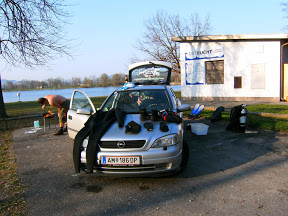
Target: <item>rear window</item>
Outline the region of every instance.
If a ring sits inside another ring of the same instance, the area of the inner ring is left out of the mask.
[[[146,65],[134,69],[130,71],[130,80],[136,84],[137,85],[154,85],[165,84],[169,84],[168,81],[169,80],[170,68],[164,67],[165,66],[150,65]]]

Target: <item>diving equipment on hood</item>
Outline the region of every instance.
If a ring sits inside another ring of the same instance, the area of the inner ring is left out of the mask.
[[[143,121],[150,120],[151,118],[151,117],[147,112],[145,108],[144,108],[140,110],[140,120]]]
[[[153,124],[150,122],[146,122],[145,121],[144,126],[148,131],[153,131]]]
[[[175,123],[179,124],[182,123],[182,118],[175,113],[171,111],[165,111],[161,112],[162,117],[164,120],[164,121],[168,122]]]
[[[164,122],[160,122],[160,130],[163,132],[168,132],[169,130],[168,125]]]
[[[152,111],[151,120],[154,121],[161,121],[162,119],[162,117],[158,110],[154,109]]]
[[[134,133],[139,133],[141,129],[141,125],[140,125],[133,121],[130,121],[125,127],[125,133],[131,133],[136,134]]]

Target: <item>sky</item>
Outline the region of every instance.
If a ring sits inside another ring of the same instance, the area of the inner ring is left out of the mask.
[[[135,46],[145,30],[145,21],[154,16],[158,10],[163,10],[170,14],[177,14],[181,17],[187,19],[194,13],[198,13],[199,16],[203,18],[209,14],[213,30],[210,35],[251,34],[284,33],[288,32],[284,27],[288,24],[288,20],[282,10],[281,2],[287,0],[243,0],[239,1],[223,0],[218,1],[212,0],[199,1],[193,0],[184,0],[180,1],[170,0],[111,0],[107,1],[93,0],[69,0],[74,6],[69,7],[69,11],[74,15],[69,19],[70,24],[67,28],[67,38],[73,38],[75,49],[72,54],[74,59],[65,57],[50,61],[48,65],[49,69],[40,67],[33,70],[22,68],[7,68],[4,62],[0,60],[0,71],[2,79],[13,80],[38,80],[43,81],[49,78],[61,78],[68,80],[75,76],[81,78],[93,76],[100,77],[103,72],[109,75],[116,73],[127,73],[130,60],[135,55],[141,58],[141,53],[136,50]]]

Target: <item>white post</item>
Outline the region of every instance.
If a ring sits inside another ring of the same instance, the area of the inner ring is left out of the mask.
[[[18,98],[19,96],[18,102],[20,102],[20,93],[17,93]]]

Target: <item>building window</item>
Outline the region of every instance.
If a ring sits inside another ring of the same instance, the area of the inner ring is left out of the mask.
[[[224,84],[224,60],[219,60],[215,61],[207,61],[205,62],[206,72],[206,83],[209,84]]]
[[[237,76],[239,77],[234,77],[234,88],[242,88],[242,76]]]

